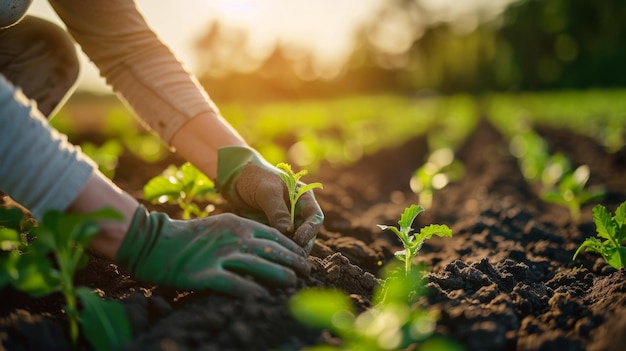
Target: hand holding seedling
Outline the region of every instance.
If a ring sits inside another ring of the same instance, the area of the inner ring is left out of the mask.
[[[277,229],[282,233],[290,236],[298,244],[304,248],[307,253],[311,251],[315,239],[323,223],[324,216],[316,200],[312,191],[306,191],[300,195],[294,206],[294,222],[289,209],[291,205],[288,190],[280,176],[286,173],[264,160],[262,156],[249,147],[232,146],[221,148],[218,152],[218,165],[216,185],[220,193],[235,209],[241,215],[269,225]],[[301,183],[295,182],[299,186],[307,186]]]
[[[125,239],[117,253],[116,262],[127,269],[139,279],[184,289],[202,289],[213,290],[240,297],[252,294],[265,294],[266,290],[259,283],[277,286],[287,286],[296,282],[296,274],[307,275],[309,270],[304,250],[291,240],[274,229],[257,222],[230,214],[221,214],[198,219],[186,220],[172,220],[165,213],[149,212],[141,205],[135,215]],[[250,275],[254,280],[244,278]]]

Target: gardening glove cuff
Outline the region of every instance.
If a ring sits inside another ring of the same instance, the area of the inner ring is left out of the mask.
[[[218,161],[216,187],[221,194],[234,208],[241,215],[269,225],[290,236],[309,253],[312,248],[317,234],[323,224],[324,216],[311,190],[301,196],[296,206],[296,223],[292,226],[289,210],[289,200],[288,191],[279,174],[283,172],[269,163],[257,152],[251,148],[239,146],[229,146],[218,149]]]
[[[302,275],[308,274],[309,270],[304,251],[293,242],[274,229],[253,221],[230,214],[225,214],[185,221],[170,219],[166,213],[150,212],[140,205],[134,216],[126,236],[117,254],[116,261],[119,265],[129,270],[137,279],[184,289],[209,289],[235,295],[254,293],[264,294],[265,290],[257,282],[280,286],[292,285],[296,280],[295,272]],[[244,278],[245,274],[256,280]]]

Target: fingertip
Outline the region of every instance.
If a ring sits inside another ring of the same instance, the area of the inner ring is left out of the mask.
[[[316,236],[317,232],[314,232],[312,227],[310,223],[304,223],[299,227],[293,237],[293,239],[296,243],[302,247],[308,245],[309,241]]]
[[[279,231],[284,234],[289,234],[293,232],[293,229],[291,221],[289,217],[287,215],[287,218],[283,217],[275,217],[270,224],[271,226],[275,228]]]

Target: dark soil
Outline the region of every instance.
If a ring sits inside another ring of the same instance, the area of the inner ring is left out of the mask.
[[[536,189],[526,183],[500,134],[488,123],[482,122],[457,152],[466,169],[464,178],[436,193],[432,208],[419,216],[414,226],[419,227],[432,223],[447,224],[453,229],[454,238],[434,238],[426,242],[418,257],[433,272],[428,275],[428,294],[420,300],[421,307],[440,312],[437,333],[459,342],[468,350],[624,350],[626,343],[626,271],[613,269],[598,256],[584,252],[573,262],[572,255],[582,241],[595,233],[590,204],[583,208],[581,221],[573,224],[566,208],[542,202],[536,195]],[[412,172],[424,162],[427,153],[426,142],[419,137],[400,146],[366,157],[356,164],[340,169],[324,166],[320,172],[306,180],[324,182],[325,189],[315,193],[327,216],[310,259],[313,268],[310,276],[300,279],[297,287],[272,291],[272,297],[239,300],[208,292],[182,292],[138,282],[106,261],[94,256],[76,283],[99,289],[104,296],[122,301],[131,315],[135,336],[127,350],[298,350],[311,345],[336,342],[328,333],[303,326],[291,317],[286,303],[297,289],[309,286],[335,287],[347,291],[361,310],[368,309],[380,266],[394,259],[393,253],[402,246],[392,233],[379,230],[375,224],[395,224],[404,208],[419,201],[408,185]],[[60,295],[34,300],[9,288],[0,292],[0,340],[7,350],[66,350],[65,319],[59,312],[63,303]],[[554,151],[562,151],[576,164],[588,164],[592,170],[591,185],[603,184],[609,192],[602,202],[611,212],[626,199],[626,149],[610,155],[593,140],[563,130],[539,129]],[[136,167],[136,160],[128,156],[122,158],[115,182],[139,198],[143,184],[170,163],[180,162],[175,157],[143,168]],[[153,209],[168,211],[174,217],[176,210],[147,204]]]

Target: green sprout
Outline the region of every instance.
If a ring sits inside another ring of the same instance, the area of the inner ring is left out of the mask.
[[[578,221],[580,217],[581,206],[590,202],[602,199],[605,195],[604,189],[600,187],[591,187],[587,188],[586,185],[589,179],[590,172],[588,165],[581,165],[573,171],[568,172],[563,175],[553,187],[544,192],[542,197],[544,201],[563,205],[569,209],[571,216],[574,221]]]
[[[293,230],[295,227],[295,209],[298,199],[307,192],[316,188],[323,188],[323,184],[316,182],[317,183],[304,184],[298,181],[309,172],[306,170],[301,170],[295,174],[290,165],[286,163],[279,163],[275,166],[284,172],[278,174],[287,187],[290,205],[291,224]]]
[[[112,139],[100,146],[96,146],[94,143],[88,142],[82,143],[80,146],[83,152],[98,164],[99,170],[109,178],[113,180],[117,166],[119,158],[123,151],[123,146],[117,139]]]
[[[608,264],[617,269],[626,267],[626,247],[621,245],[626,239],[626,202],[624,202],[616,209],[614,217],[603,205],[596,205],[593,209],[593,219],[596,226],[597,237],[591,237],[586,239],[575,252],[573,259],[576,259],[577,255],[583,250],[600,254]]]
[[[550,154],[547,142],[539,135],[532,131],[526,131],[512,138],[510,148],[511,154],[517,158],[523,175],[529,183],[534,183],[540,186],[539,194],[544,201],[561,205],[568,208],[573,221],[578,221],[580,217],[581,205],[604,198],[605,192],[601,187],[586,187],[590,174],[589,166],[583,164],[574,170],[571,161],[561,153]]]
[[[452,237],[452,230],[446,225],[432,224],[422,228],[418,234],[411,235],[413,230],[412,225],[417,216],[425,210],[421,205],[413,204],[404,210],[398,223],[399,229],[393,226],[381,225],[377,226],[384,231],[388,229],[395,233],[402,242],[404,250],[395,252],[395,257],[405,262],[405,273],[409,276],[411,269],[411,265],[413,259],[421,248],[425,240],[429,239],[434,235],[441,237]]]
[[[153,203],[165,203],[176,204],[183,212],[182,219],[190,219],[192,215],[199,217],[206,217],[212,210],[211,204],[203,209],[198,206],[197,202],[208,201],[213,203],[219,202],[220,198],[215,187],[213,182],[209,178],[190,163],[186,162],[179,168],[175,166],[170,166],[159,175],[149,180],[143,188],[145,199]]]
[[[87,288],[75,287],[74,278],[76,271],[86,266],[89,257],[84,252],[92,238],[100,231],[98,220],[121,220],[121,215],[112,209],[106,208],[87,214],[67,214],[54,210],[45,213],[41,222],[31,227],[25,226],[26,221],[21,210],[0,208],[0,287],[10,284],[15,288],[37,298],[56,292],[61,292],[66,302],[65,311],[68,319],[70,340],[75,350],[79,335],[79,321],[86,320],[93,321],[93,310],[98,308],[98,302],[88,295],[93,293]],[[121,327],[114,330],[104,330],[86,329],[86,336],[91,341],[98,333],[102,335],[95,338],[111,340],[107,345],[97,344],[93,346],[102,351],[112,345],[119,347],[130,338],[129,323],[123,309],[120,306],[99,314],[100,323],[111,324]],[[30,230],[34,238],[29,244],[23,232],[24,228]],[[77,308],[78,297],[83,302],[84,310],[80,315]],[[50,261],[49,257],[54,257],[55,265]]]
[[[464,172],[462,163],[454,158],[454,154],[451,148],[441,148],[431,153],[426,163],[416,170],[410,180],[410,186],[413,192],[417,194],[422,205],[425,209],[429,209],[432,205],[432,201],[434,192],[443,188],[453,181],[460,179]]]
[[[382,283],[375,289],[372,301],[372,306],[363,312],[357,313],[353,302],[347,293],[336,289],[324,288],[306,288],[299,291],[290,299],[289,306],[291,313],[298,321],[315,328],[328,330],[339,338],[339,342],[332,345],[319,345],[306,350],[326,350],[330,351],[351,350],[362,350],[375,351],[417,349],[415,345],[428,349],[447,351],[457,351],[462,350],[461,346],[451,340],[434,336],[438,313],[415,306],[424,290],[424,277],[421,270],[415,270],[407,277],[397,263],[393,263],[385,266],[381,271]]]

